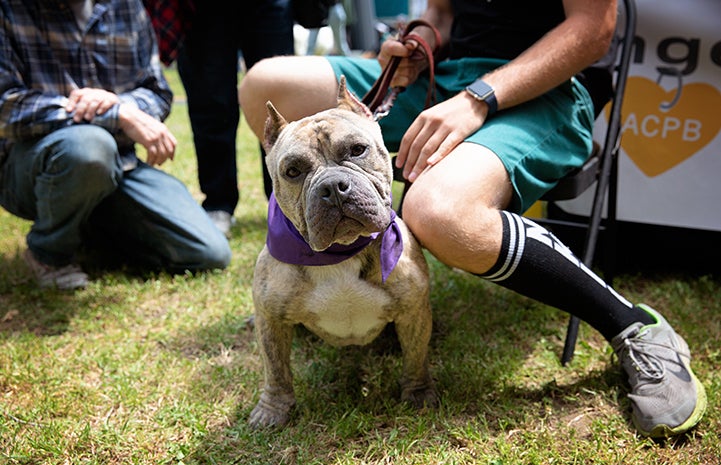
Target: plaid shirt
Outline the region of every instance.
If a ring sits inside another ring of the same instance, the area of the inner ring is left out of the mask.
[[[188,32],[192,26],[191,20],[195,13],[195,8],[193,0],[143,0],[156,32],[160,54],[161,61],[167,66],[171,65],[177,58],[181,46]]]
[[[80,29],[73,13],[66,0],[0,0],[0,164],[5,159],[13,141],[26,140],[46,135],[55,130],[75,124],[71,115],[64,108],[71,90],[87,87],[101,88],[119,95],[120,103],[129,103],[160,120],[164,120],[170,112],[172,93],[162,73],[154,32],[141,0],[96,0],[92,13],[84,29]],[[105,113],[95,117],[91,123],[105,128],[115,136],[122,156],[134,155],[134,143],[118,129],[118,104]]]

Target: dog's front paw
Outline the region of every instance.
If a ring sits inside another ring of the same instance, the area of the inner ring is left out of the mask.
[[[417,409],[428,408],[436,408],[439,404],[439,398],[436,390],[433,385],[426,385],[422,386],[407,387],[402,390],[401,400],[409,403]]]
[[[264,393],[250,415],[249,420],[249,425],[254,429],[281,427],[287,424],[290,418],[290,412],[295,403],[294,398],[286,399],[272,398]]]
[[[249,421],[249,425],[254,429],[281,427],[287,424],[290,418],[289,411],[285,411],[269,409],[258,403],[251,413]]]

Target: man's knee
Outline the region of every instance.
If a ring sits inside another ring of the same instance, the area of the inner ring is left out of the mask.
[[[203,268],[208,270],[219,269],[225,269],[230,263],[232,257],[232,253],[228,242],[224,240],[217,240],[207,244],[205,255],[205,260]]]
[[[49,151],[44,162],[44,175],[54,178],[56,183],[75,186],[87,195],[95,192],[101,197],[114,190],[117,186],[122,175],[122,167],[119,160],[117,145],[111,134],[104,129],[89,125],[80,125],[63,129],[57,134],[58,138]]]
[[[490,267],[498,253],[499,239],[502,232],[499,228],[501,218],[497,208],[488,205],[480,199],[462,195],[455,195],[445,190],[414,183],[408,192],[403,204],[403,219],[420,243],[441,261],[449,265],[470,270],[467,261],[472,254],[474,266]]]
[[[337,82],[331,64],[323,57],[313,56],[309,57],[283,56],[261,60],[250,69],[241,82],[239,94],[240,103],[247,121],[257,136],[262,137],[267,114],[266,102],[271,101],[284,117],[290,122],[331,107],[335,105],[337,96]]]
[[[268,58],[260,61],[247,71],[240,84],[238,94],[239,102],[245,118],[254,134],[260,138],[262,137],[266,115],[265,103],[273,98],[274,91],[271,87],[276,72],[273,62],[274,58]]]
[[[448,205],[450,199],[439,194],[438,190],[432,189],[426,189],[420,185],[413,184],[407,192],[403,204],[403,219],[416,237],[423,244],[434,242],[436,237],[444,231],[457,212]]]
[[[54,163],[48,164],[51,169],[61,170],[68,169],[87,172],[86,176],[99,175],[103,177],[116,177],[121,169],[118,159],[118,151],[116,142],[110,133],[104,129],[89,125],[82,125],[63,129],[62,137],[53,151]]]
[[[264,106],[268,98],[277,91],[277,86],[278,80],[285,77],[282,71],[281,62],[287,58],[281,57],[273,57],[264,59],[256,63],[245,74],[240,83],[238,94],[241,108],[252,111],[258,109],[260,105]]]

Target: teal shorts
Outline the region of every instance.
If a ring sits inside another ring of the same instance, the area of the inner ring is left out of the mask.
[[[575,168],[583,164],[591,152],[594,117],[593,106],[589,93],[577,79],[572,79],[535,100],[495,113],[480,130],[468,137],[465,141],[483,145],[495,153],[507,169],[514,189],[514,195],[508,210],[519,214],[525,211],[546,192],[555,186],[558,180]],[[391,152],[397,151],[403,135],[417,115],[423,110],[428,86],[428,75],[424,74],[397,98],[389,115],[380,121],[386,145]],[[440,102],[457,94],[479,77],[506,62],[500,60],[471,58],[447,60],[436,65],[436,102]],[[380,74],[381,70],[377,60],[329,56],[328,60],[337,76],[344,75],[350,90],[360,98],[368,91]]]

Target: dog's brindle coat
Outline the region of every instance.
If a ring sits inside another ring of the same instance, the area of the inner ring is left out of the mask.
[[[345,80],[340,78],[337,107],[288,124],[269,101],[264,143],[275,196],[279,207],[314,251],[321,252],[333,244],[350,244],[360,237],[382,232],[380,236],[356,255],[337,264],[321,266],[308,266],[284,263],[271,256],[267,246],[261,251],[256,264],[253,286],[255,328],[264,367],[264,385],[262,394],[250,417],[250,425],[254,428],[285,425],[289,420],[289,413],[295,402],[290,364],[290,352],[294,325],[300,323],[329,343],[338,346],[367,344],[377,337],[389,322],[394,322],[403,354],[402,399],[416,406],[436,406],[438,399],[428,368],[428,345],[431,333],[431,317],[428,268],[420,246],[402,221],[398,220],[403,239],[403,253],[386,281],[382,280],[380,262],[381,237],[391,220],[391,196],[392,170],[390,157],[383,143],[380,129],[365,106],[346,89]]]

